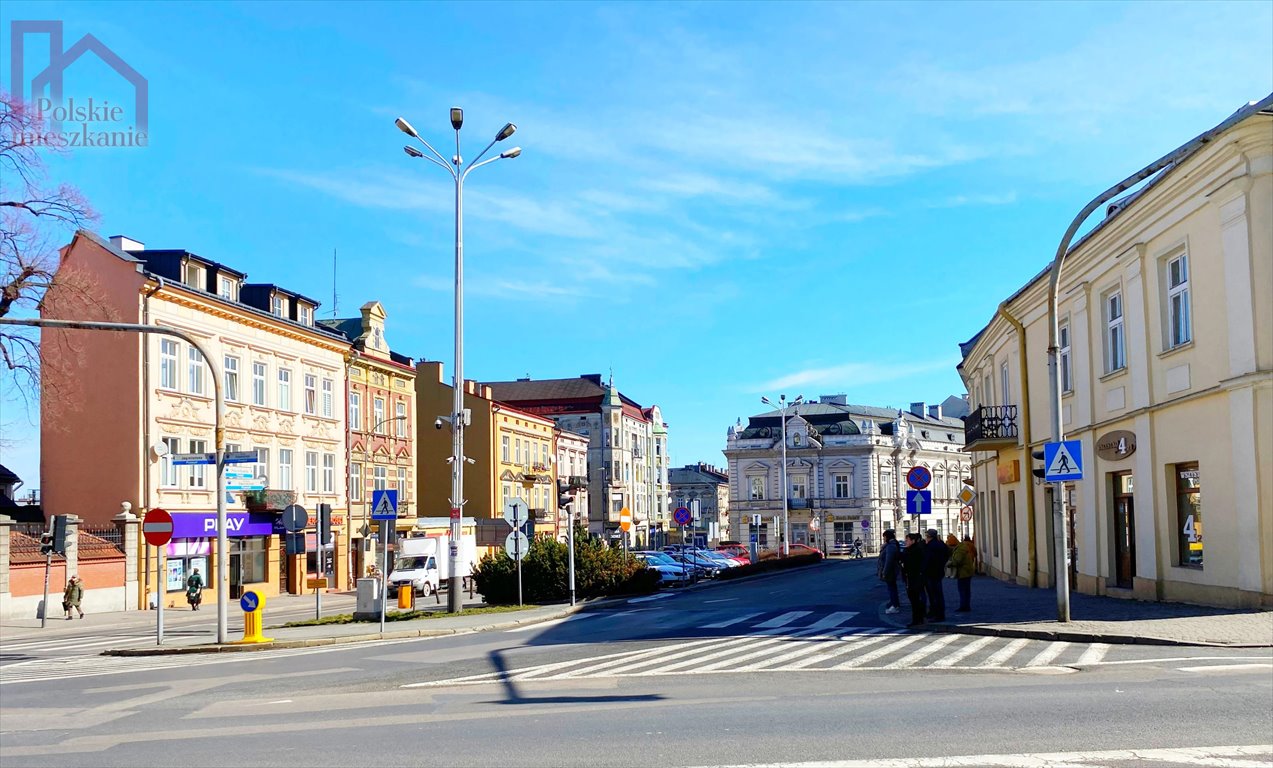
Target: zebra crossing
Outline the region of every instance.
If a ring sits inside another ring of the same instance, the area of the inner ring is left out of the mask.
[[[18,641],[0,640],[0,656],[56,656],[86,654],[95,654],[107,648],[128,647],[154,641],[155,635],[154,630],[146,632],[118,633],[90,636],[50,638],[38,637],[29,637]],[[165,634],[168,638],[185,637],[215,637],[215,632],[206,630],[168,630]]]
[[[793,610],[780,612],[754,612],[725,617],[709,614],[698,623],[682,628],[682,637],[667,637],[657,646],[507,670],[403,685],[408,688],[488,684],[494,682],[550,681],[750,672],[782,672],[896,670],[1007,671],[1100,665],[1109,651],[1110,645],[972,635],[914,633],[891,627],[850,626],[855,612]],[[606,616],[581,614],[574,621]]]

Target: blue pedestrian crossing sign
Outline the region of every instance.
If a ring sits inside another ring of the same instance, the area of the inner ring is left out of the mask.
[[[1071,440],[1060,442],[1048,442],[1044,446],[1045,480],[1049,482],[1075,480],[1079,480],[1083,478],[1081,441],[1077,440]]]
[[[906,513],[916,515],[932,515],[932,492],[928,490],[917,490],[911,489],[906,492]]]
[[[373,490],[372,501],[372,512],[371,516],[373,520],[393,520],[397,519],[398,499],[398,491],[394,489]]]

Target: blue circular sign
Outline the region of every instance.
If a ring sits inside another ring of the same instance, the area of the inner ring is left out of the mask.
[[[689,509],[685,507],[678,507],[674,513],[674,519],[677,524],[683,527],[688,525],[692,522],[693,516]]]
[[[914,466],[907,474],[907,482],[910,487],[917,490],[922,490],[926,488],[930,485],[932,478],[931,472],[926,468],[922,466]]]
[[[260,597],[255,591],[245,591],[240,600],[241,609],[245,612],[253,612],[257,610],[261,602]]]

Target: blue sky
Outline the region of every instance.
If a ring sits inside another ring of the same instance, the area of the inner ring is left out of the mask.
[[[405,157],[393,119],[402,114],[440,151],[450,154],[449,106],[465,108],[464,155],[478,152],[506,120],[516,122],[523,155],[470,175],[465,197],[466,376],[488,380],[610,374],[625,395],[664,409],[674,463],[723,462],[725,431],[735,419],[762,411],[760,396],[845,393],[853,403],[898,407],[960,393],[957,345],[987,323],[998,303],[1047,263],[1072,215],[1097,192],[1273,89],[1273,3],[703,4],[31,3],[10,1],[0,7],[5,49],[0,75],[7,88],[10,20],[62,19],[68,45],[90,32],[150,80],[150,144],[147,148],[78,150],[51,163],[52,178],[79,186],[97,210],[102,234],[126,234],[154,247],[187,249],[319,299],[330,317],[333,249],[338,252],[339,315],[378,299],[389,311],[389,341],[400,353],[452,363],[452,193],[443,170]],[[9,393],[2,402],[3,462],[38,486],[38,433]],[[113,72],[88,60],[68,73],[67,93],[130,101]]]

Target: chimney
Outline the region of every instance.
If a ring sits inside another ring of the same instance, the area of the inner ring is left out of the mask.
[[[935,420],[940,420],[943,418],[942,411],[942,406],[940,404],[928,406],[928,413],[930,417]]]
[[[118,249],[125,252],[136,251],[145,251],[144,243],[135,240],[123,235],[116,235],[109,238],[110,242]]]
[[[925,416],[926,403],[921,401],[919,402],[912,402],[910,405],[910,413],[923,419]]]

